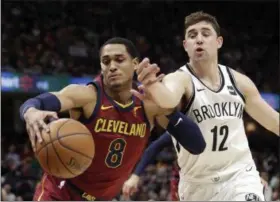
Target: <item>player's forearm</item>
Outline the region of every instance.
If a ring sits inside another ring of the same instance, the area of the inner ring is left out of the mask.
[[[268,105],[264,100],[260,99],[257,99],[253,100],[253,99],[248,101],[245,109],[248,114],[265,128],[270,131],[279,136],[279,129],[280,131],[279,124],[279,113],[277,112]]]
[[[280,116],[279,118],[279,113],[276,113],[272,123],[271,125],[271,129],[269,129],[269,130],[279,136],[280,136],[279,133],[280,128],[279,124],[279,120]]]
[[[196,155],[200,154],[204,151],[206,147],[206,143],[198,125],[185,115],[180,112],[175,112],[170,115],[168,115],[169,123],[167,129],[167,130],[183,147],[191,153]]]
[[[140,161],[134,171],[134,175],[135,174],[139,176],[143,173],[148,164],[155,158],[159,151],[163,149],[165,147],[172,144],[172,141],[170,136],[166,131],[160,138],[151,143],[147,149],[145,151]]]
[[[179,103],[183,94],[184,93],[180,90],[176,91],[171,90],[162,83],[160,81],[149,86],[147,89],[149,93],[152,97],[154,101],[159,107],[167,109],[175,108]]]
[[[58,98],[54,95],[50,93],[43,93],[33,98],[29,99],[23,103],[20,107],[20,116],[22,120],[25,120],[24,116],[26,112],[33,109],[50,111],[59,112],[61,108],[61,104]]]

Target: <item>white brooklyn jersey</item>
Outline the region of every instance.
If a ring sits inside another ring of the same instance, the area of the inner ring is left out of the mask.
[[[199,182],[213,182],[221,180],[237,172],[248,165],[254,165],[244,128],[243,120],[244,102],[244,98],[236,86],[233,76],[228,68],[222,65],[219,65],[221,84],[220,88],[216,91],[211,90],[198,79],[189,67],[186,65],[179,69],[183,71],[191,76],[193,84],[193,94],[188,105],[185,110],[187,116],[197,123],[205,139],[207,145],[203,153],[199,155],[193,155],[186,150],[176,142],[174,138],[172,137],[178,156],[178,164],[180,168],[180,178],[188,181]]]

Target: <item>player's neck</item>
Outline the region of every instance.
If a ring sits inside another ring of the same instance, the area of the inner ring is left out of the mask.
[[[190,63],[189,63],[192,69],[196,75],[198,77],[202,79],[206,79],[212,82],[214,82],[220,79],[219,74],[218,64],[217,60],[213,60],[209,61],[200,61],[198,62],[194,61],[190,61]]]
[[[105,87],[104,89],[107,95],[111,97],[114,100],[122,104],[127,104],[131,102],[132,98],[132,93],[130,92],[131,86],[125,86],[121,87],[117,89],[110,89]]]

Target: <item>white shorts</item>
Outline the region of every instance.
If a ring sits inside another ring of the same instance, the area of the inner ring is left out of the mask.
[[[240,172],[236,175],[235,175],[227,181],[214,183],[192,182],[185,181],[180,179],[179,188],[178,193],[179,191],[179,196],[181,201],[265,201],[263,192],[264,190],[259,174],[256,170],[254,166],[251,170],[245,169]]]

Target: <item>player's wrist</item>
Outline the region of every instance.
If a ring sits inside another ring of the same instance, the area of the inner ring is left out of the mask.
[[[136,182],[137,182],[141,179],[140,178],[138,175],[134,174],[132,174],[130,178],[132,178],[130,179]]]

